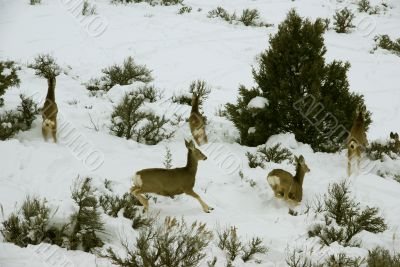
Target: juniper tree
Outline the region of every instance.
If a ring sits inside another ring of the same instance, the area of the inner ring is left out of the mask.
[[[2,96],[9,87],[17,86],[18,87],[20,83],[20,80],[17,74],[17,72],[20,68],[12,61],[0,61],[0,107],[3,106],[4,102]]]
[[[299,16],[295,10],[291,10],[284,21],[279,25],[277,34],[269,38],[270,48],[260,55],[258,68],[253,69],[253,75],[256,86],[248,89],[243,86],[239,87],[239,96],[236,104],[226,104],[229,119],[233,122],[240,132],[240,142],[245,145],[255,146],[266,142],[271,135],[287,132],[291,132],[295,134],[297,140],[311,145],[317,151],[336,151],[347,136],[337,127],[342,124],[344,129],[350,129],[358,105],[365,110],[362,96],[354,93],[349,92],[349,84],[347,78],[348,63],[337,61],[327,64],[324,58],[326,51],[323,34],[326,29],[322,19],[317,19],[314,23]],[[264,107],[255,108],[247,105],[255,96],[261,96],[267,100]],[[370,123],[370,113],[366,112],[366,126]]]

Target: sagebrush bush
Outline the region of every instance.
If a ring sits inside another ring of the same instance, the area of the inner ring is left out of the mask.
[[[333,18],[334,19],[335,31],[338,33],[345,33],[349,32],[350,29],[355,27],[352,22],[355,17],[355,16],[347,7],[337,12],[336,12]]]
[[[319,237],[321,244],[329,246],[331,243],[336,242],[344,246],[359,246],[361,242],[353,238],[362,231],[367,231],[373,233],[379,233],[384,231],[388,228],[383,218],[378,215],[380,209],[368,207],[362,208],[360,204],[351,197],[349,186],[345,181],[340,183],[335,183],[329,186],[328,192],[324,197],[322,212],[324,223],[319,223],[312,226],[308,232],[309,237]]]
[[[144,2],[149,4],[153,6],[157,5],[168,6],[174,5],[183,4],[183,0],[111,0],[111,3],[118,4],[123,4],[136,3],[140,3]]]
[[[121,66],[116,64],[109,67],[103,69],[102,72],[104,74],[101,78],[92,79],[86,84],[86,88],[90,91],[106,91],[110,90],[113,86],[117,84],[122,85],[128,85],[133,83],[137,81],[147,83],[153,80],[151,75],[151,71],[147,69],[145,65],[137,65],[132,57],[126,58]]]
[[[178,14],[182,14],[189,13],[192,11],[192,7],[188,6],[184,6],[180,8],[178,12]]]
[[[195,222],[189,225],[183,220],[179,221],[174,218],[167,217],[162,225],[153,224],[140,232],[134,243],[134,247],[130,248],[126,242],[122,244],[125,249],[126,257],[121,257],[111,248],[108,249],[106,254],[102,256],[111,260],[112,263],[120,266],[133,267],[160,266],[193,267],[198,266],[199,262],[206,256],[204,250],[208,245],[212,238],[212,232],[207,229],[205,224]]]
[[[258,21],[260,17],[259,12],[257,9],[246,9],[242,11],[242,14],[238,20],[244,24],[246,26],[257,26],[257,19]]]
[[[19,68],[14,61],[0,61],[0,107],[4,105],[4,101],[2,97],[7,89],[14,86],[18,87],[20,83],[20,80],[18,76],[17,71],[20,70],[20,66]]]
[[[0,140],[4,140],[8,139],[12,137],[20,131],[25,131],[30,129],[33,122],[36,116],[39,112],[36,103],[30,98],[22,94],[20,96],[21,102],[18,106],[16,110],[5,111],[4,113],[0,114]]]
[[[337,61],[326,64],[324,57],[326,51],[323,35],[325,27],[321,19],[317,19],[314,23],[306,19],[301,18],[293,9],[287,16],[286,20],[279,25],[278,33],[270,38],[270,48],[259,56],[259,68],[252,70],[256,86],[248,89],[243,86],[239,86],[239,96],[235,104],[228,103],[226,107],[228,119],[232,121],[240,133],[240,144],[254,146],[265,144],[270,136],[280,133],[293,132],[298,141],[309,144],[314,150],[330,152],[340,150],[347,137],[342,129],[351,129],[357,106],[365,107],[363,97],[350,91],[347,75],[350,64]],[[256,97],[261,97],[267,100],[267,104],[262,108],[248,107],[249,102]],[[371,122],[370,113],[366,110],[366,128]],[[341,126],[337,126],[340,120]]]
[[[41,243],[47,236],[50,210],[46,204],[46,200],[41,200],[36,197],[30,197],[28,196],[17,213],[13,213],[2,223],[2,227],[0,230],[6,242],[11,242],[18,246],[25,247],[29,244],[35,245]]]
[[[393,254],[388,250],[384,248],[378,247],[377,247],[372,250],[370,250],[368,254],[367,261],[368,267],[399,267],[400,265],[400,253],[394,254]]]
[[[29,64],[28,67],[34,69],[36,75],[47,79],[55,78],[57,76],[61,73],[61,69],[54,58],[48,54],[40,54],[34,59],[34,63]]]
[[[372,142],[367,146],[365,151],[366,151],[367,156],[372,160],[378,160],[382,161],[385,159],[385,155],[393,159],[400,157],[400,152],[396,147],[394,143],[389,141],[389,142],[384,143],[378,142]]]
[[[398,55],[400,55],[400,38],[399,38],[395,40],[391,40],[389,36],[387,35],[382,35],[378,36],[375,36],[374,41],[375,39],[376,44],[376,48],[378,47],[389,51]]]
[[[167,148],[166,146],[166,155],[165,153],[163,164],[166,169],[171,169],[172,167],[172,156],[171,151],[168,146]]]
[[[326,259],[315,262],[312,261],[309,256],[307,256],[304,250],[300,249],[295,249],[286,252],[286,257],[285,261],[289,267],[360,267],[365,261],[365,259],[358,257],[351,257],[342,252],[338,254],[329,255]]]
[[[257,148],[257,152],[254,154],[247,152],[246,155],[248,159],[248,163],[250,168],[255,168],[259,166],[263,168],[264,168],[265,164],[265,162],[274,162],[279,164],[286,160],[291,161],[293,160],[292,154],[289,149],[283,147],[282,148],[280,143],[278,143],[272,147],[268,147],[264,145]]]
[[[358,6],[358,11],[361,12],[367,12],[371,9],[371,5],[369,0],[359,0],[357,4]]]
[[[94,190],[91,184],[91,178],[87,177],[83,179],[77,179],[72,191],[72,198],[77,206],[77,210],[71,217],[71,233],[69,236],[69,248],[73,250],[80,249],[86,252],[91,251],[95,248],[103,246],[103,241],[96,235],[100,232],[104,231],[103,223],[100,217],[100,213],[98,210],[98,202],[94,194]]]
[[[82,10],[81,12],[83,16],[94,15],[96,14],[96,7],[95,5],[91,5],[88,1],[89,0],[84,0],[83,3]]]
[[[220,18],[230,23],[234,22],[243,24],[245,26],[252,26],[261,27],[265,26],[268,27],[273,25],[261,22],[260,19],[259,11],[256,9],[244,9],[240,17],[237,16],[236,13],[231,14],[230,15],[228,11],[223,8],[219,6],[219,7],[208,12],[208,17],[211,18]]]
[[[106,214],[112,217],[117,217],[119,212],[122,210],[122,216],[132,221],[132,229],[138,229],[142,227],[149,226],[153,222],[154,218],[150,217],[144,217],[140,211],[139,211],[138,207],[142,205],[137,199],[130,194],[126,193],[120,197],[120,196],[113,194],[110,188],[105,187],[110,191],[107,193],[101,194],[98,200],[99,204],[102,208]]]
[[[33,5],[40,4],[41,2],[41,0],[30,0],[30,4]]]
[[[237,256],[241,255],[242,260],[245,262],[249,261],[255,254],[263,254],[267,253],[268,249],[261,243],[263,243],[261,239],[257,237],[253,237],[246,245],[243,242],[237,234],[236,227],[231,227],[221,230],[220,228],[217,232],[218,243],[218,247],[222,250],[226,251],[228,255],[228,261],[231,262],[235,260]]]
[[[120,103],[115,107],[113,112],[111,115],[111,125],[110,130],[114,135],[128,139],[134,139],[138,142],[144,143],[152,145],[156,144],[163,140],[171,138],[174,132],[167,129],[167,125],[171,122],[163,116],[163,117],[158,116],[147,110],[143,110],[142,107],[146,99],[144,95],[139,91],[135,91],[125,94],[125,95]]]

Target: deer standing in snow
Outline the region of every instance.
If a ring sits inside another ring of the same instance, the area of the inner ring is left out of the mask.
[[[199,109],[199,96],[195,93],[193,93],[192,98],[192,103],[191,101],[192,108],[191,113],[189,119],[189,124],[192,135],[197,145],[202,145],[208,143],[207,134],[206,136],[205,127],[205,121],[204,117],[200,114]]]
[[[198,200],[201,205],[204,212],[208,213],[213,209],[207,205],[193,189],[199,160],[206,160],[207,158],[200,150],[195,147],[193,140],[189,142],[185,140],[185,144],[188,150],[187,163],[185,167],[170,169],[156,168],[144,169],[135,173],[133,180],[134,185],[131,189],[131,193],[140,201],[146,211],[148,210],[148,200],[141,194],[146,193],[153,193],[165,196],[169,196],[171,197],[184,193]]]
[[[55,76],[52,76],[47,78],[48,86],[48,90],[45,102],[42,109],[42,116],[43,120],[42,127],[42,134],[45,140],[47,141],[48,137],[49,132],[52,136],[55,143],[57,142],[57,117],[58,109],[57,105],[55,101],[55,92],[56,80]]]
[[[363,113],[361,110],[357,110],[357,114],[352,126],[351,130],[350,135],[347,142],[348,154],[348,166],[347,171],[349,177],[352,173],[352,166],[355,159],[357,163],[357,170],[360,167],[361,155],[362,152],[368,144],[368,141],[366,136],[365,125],[365,121]]]
[[[302,187],[305,174],[310,171],[310,170],[306,164],[303,156],[301,154],[298,159],[295,155],[296,167],[296,172],[294,176],[288,172],[284,170],[280,169],[275,169],[270,172],[267,176],[267,180],[273,191],[274,191],[275,197],[279,198],[283,197],[285,201],[292,201],[296,203],[301,202],[303,193],[303,189]]]

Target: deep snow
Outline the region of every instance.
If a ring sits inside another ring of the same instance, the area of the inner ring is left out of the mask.
[[[107,24],[105,31],[97,36],[92,36],[81,16],[70,11],[65,1],[43,0],[42,5],[30,6],[26,0],[0,0],[0,60],[12,59],[22,64],[20,88],[9,89],[4,97],[5,105],[1,110],[11,109],[18,104],[20,92],[31,95],[40,103],[47,90],[47,82],[25,66],[39,53],[52,53],[65,72],[57,78],[56,96],[60,117],[68,131],[61,132],[58,144],[45,143],[41,135],[41,117],[36,119],[30,131],[20,133],[13,139],[0,142],[0,200],[5,218],[19,206],[27,194],[45,197],[54,209],[59,207],[55,219],[61,220],[71,214],[74,208],[70,195],[70,189],[75,177],[88,175],[94,178],[94,184],[100,188],[105,178],[111,180],[116,191],[122,194],[129,189],[131,177],[135,171],[149,167],[162,167],[166,145],[172,150],[173,166],[185,165],[186,153],[183,138],[191,138],[188,124],[183,125],[172,140],[151,147],[110,135],[108,129],[112,108],[124,92],[139,85],[117,86],[102,97],[91,97],[82,83],[99,76],[102,68],[121,61],[128,56],[133,56],[136,62],[153,70],[154,85],[165,92],[163,101],[150,106],[161,114],[176,112],[187,116],[191,108],[172,104],[167,100],[175,93],[186,89],[192,80],[203,79],[214,88],[204,106],[204,111],[210,121],[208,129],[210,144],[200,149],[210,158],[199,165],[195,189],[215,211],[206,215],[195,200],[183,195],[174,199],[159,197],[157,203],[150,202],[150,210],[160,213],[160,217],[171,216],[183,217],[189,221],[199,220],[208,224],[210,228],[220,225],[235,225],[244,237],[260,236],[270,249],[268,254],[260,257],[263,266],[284,266],[285,249],[296,245],[317,246],[315,240],[306,240],[307,226],[314,219],[305,215],[289,216],[287,205],[275,198],[265,179],[267,173],[278,166],[294,173],[294,166],[287,164],[268,164],[265,169],[248,169],[245,152],[257,149],[241,146],[234,142],[237,132],[229,121],[215,115],[216,110],[225,103],[235,101],[239,84],[253,85],[251,70],[257,55],[268,47],[268,35],[274,33],[290,8],[295,7],[301,15],[314,19],[318,17],[332,17],[338,4],[333,0],[262,1],[238,0],[185,0],[186,5],[192,6],[193,12],[177,16],[178,7],[152,7],[146,4],[111,5],[108,0],[96,0],[97,12]],[[373,113],[373,122],[368,133],[369,140],[387,138],[390,131],[400,132],[400,57],[383,50],[370,53],[374,45],[373,36],[386,33],[393,38],[399,38],[400,20],[400,3],[395,0],[386,1],[392,8],[378,15],[369,15],[367,20],[363,20],[364,14],[356,13],[356,21],[373,23],[367,27],[362,23],[351,34],[338,34],[331,30],[326,33],[327,61],[337,59],[349,61],[352,65],[348,74],[352,91],[364,93],[367,106]],[[389,226],[387,231],[379,235],[363,234],[363,248],[344,250],[351,255],[366,255],[367,249],[378,245],[400,249],[400,185],[389,176],[385,180],[375,174],[377,168],[400,174],[400,161],[388,161],[365,166],[368,171],[350,178],[354,195],[362,204],[379,207]],[[302,212],[306,202],[325,192],[330,183],[346,178],[346,151],[336,154],[314,153],[308,145],[298,143],[290,133],[272,137],[266,145],[281,143],[297,155],[302,154],[311,170],[305,177],[303,203],[295,209]],[[208,11],[221,5],[231,12],[249,8],[258,8],[264,21],[275,25],[268,28],[255,28],[229,24],[222,20],[206,18]],[[47,263],[32,247],[22,249],[11,244],[0,242],[0,266],[58,266]],[[118,247],[120,237],[134,237],[135,233],[125,219],[105,217],[108,243]],[[56,248],[75,266],[111,266],[106,262],[86,253]],[[343,250],[339,245],[322,249],[316,257]],[[88,145],[82,154],[73,143],[75,137]],[[208,250],[210,256],[221,256],[214,243]],[[253,261],[246,264],[236,261],[235,266],[260,266]],[[99,133],[93,130],[89,115],[100,128]],[[240,179],[239,170],[243,171],[245,179]],[[253,180],[256,184],[252,187],[247,179]],[[217,266],[224,266],[220,259]],[[376,5],[382,1],[370,1]]]

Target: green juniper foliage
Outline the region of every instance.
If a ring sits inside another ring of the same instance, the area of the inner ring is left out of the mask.
[[[100,232],[104,232],[103,223],[100,217],[100,213],[98,210],[98,202],[94,194],[94,190],[91,185],[91,178],[87,177],[82,180],[78,178],[72,191],[72,198],[79,209],[71,216],[72,233],[69,237],[70,249],[76,250],[77,249],[81,249],[86,252],[90,251],[94,248],[103,246],[103,241],[96,235]]]
[[[11,138],[20,131],[25,131],[30,129],[33,121],[39,112],[36,103],[30,98],[22,94],[20,96],[21,102],[19,106],[18,106],[16,110],[5,111],[4,113],[0,114],[0,140],[5,140]]]
[[[353,22],[354,17],[355,17],[353,13],[346,7],[346,8],[336,12],[333,18],[334,18],[335,31],[338,33],[345,33],[349,32],[350,29],[355,27],[352,22]]]
[[[278,33],[270,38],[270,48],[260,55],[258,68],[253,70],[253,76],[257,85],[253,88],[248,89],[243,86],[239,86],[239,96],[236,104],[226,104],[228,117],[240,132],[240,143],[244,145],[255,146],[265,143],[271,135],[288,132],[294,133],[298,141],[310,144],[316,151],[336,151],[340,149],[347,136],[345,129],[350,130],[353,122],[357,107],[361,106],[365,111],[363,96],[349,92],[349,84],[346,76],[350,64],[337,61],[327,64],[324,58],[326,51],[323,36],[325,27],[321,19],[317,19],[314,23],[301,17],[292,9],[287,16],[286,20],[279,25]],[[249,101],[258,96],[264,97],[269,103],[263,108],[248,107]],[[370,113],[366,112],[366,126],[370,125]],[[339,127],[339,122],[344,127]]]
[[[328,193],[324,197],[322,212],[324,223],[319,223],[312,226],[308,232],[309,237],[319,237],[321,244],[329,246],[332,242],[337,242],[343,246],[359,246],[361,242],[353,238],[362,231],[367,231],[373,233],[379,233],[386,230],[387,226],[383,218],[378,215],[379,211],[378,208],[372,208],[370,207],[362,208],[360,204],[351,198],[349,186],[345,181],[340,183],[335,183],[329,186]]]
[[[151,71],[147,69],[145,65],[137,65],[132,57],[127,57],[124,61],[122,65],[113,65],[102,70],[104,75],[101,77],[96,79],[92,79],[86,84],[86,88],[90,91],[106,91],[110,90],[113,86],[117,84],[122,85],[128,85],[134,82],[138,81],[146,83],[151,82],[153,79],[151,75]]]
[[[4,105],[4,101],[2,97],[7,89],[14,86],[18,87],[20,83],[20,80],[18,76],[17,71],[20,70],[20,66],[19,68],[14,61],[0,61],[0,107]]]
[[[361,12],[368,12],[371,8],[370,1],[368,0],[359,0],[357,4],[358,4],[358,11]]]

